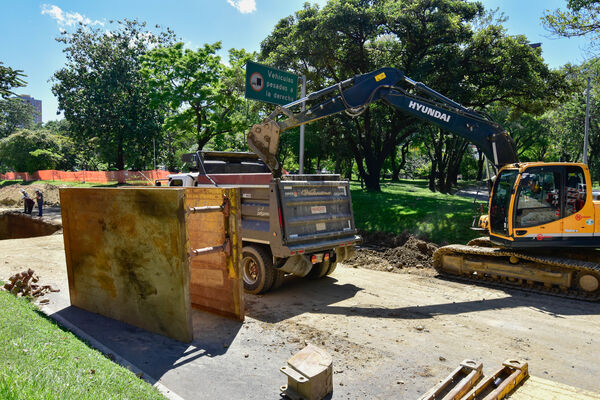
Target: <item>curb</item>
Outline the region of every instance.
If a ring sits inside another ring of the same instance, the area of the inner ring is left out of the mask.
[[[114,357],[114,362],[126,368],[137,375],[142,377],[142,379],[154,386],[165,397],[170,400],[185,400],[184,398],[178,395],[157,380],[153,378],[111,349],[107,346],[101,343],[65,319],[57,315],[49,315],[44,313],[81,339],[86,341],[90,346],[106,355],[111,353]]]

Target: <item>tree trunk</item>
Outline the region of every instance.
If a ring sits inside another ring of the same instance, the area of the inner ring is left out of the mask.
[[[353,159],[349,158],[351,159],[347,159],[345,164],[346,164],[344,175],[344,178],[348,180],[351,180],[352,176],[353,164]]]
[[[478,149],[478,170],[476,179],[477,181],[481,181],[483,177],[484,158],[483,155],[482,151]]]
[[[400,147],[400,162],[396,165],[396,150],[392,159],[392,181],[399,182],[399,174],[401,169],[403,169],[406,164],[406,160],[409,146],[410,142],[407,142]]]
[[[124,165],[124,158],[123,143],[122,138],[119,137],[118,141],[117,142],[117,157],[115,167],[119,170],[123,170],[125,166]]]
[[[365,185],[365,186],[368,191],[375,192],[379,192],[381,191],[380,182],[380,170],[378,170],[377,173],[372,174],[368,174],[364,177]]]
[[[312,170],[312,159],[307,157],[305,157],[304,168],[304,174],[310,174]]]

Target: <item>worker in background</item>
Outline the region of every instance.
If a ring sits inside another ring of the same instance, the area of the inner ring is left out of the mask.
[[[24,202],[24,213],[29,214],[31,215],[34,203],[34,201],[30,198],[28,194],[24,189],[20,189],[20,190],[22,194],[22,198]]]
[[[36,199],[38,208],[38,216],[41,217],[42,217],[43,202],[43,195],[41,191],[42,190],[36,189],[35,191],[36,195]]]

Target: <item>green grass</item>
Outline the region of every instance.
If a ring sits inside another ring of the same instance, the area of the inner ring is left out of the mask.
[[[101,353],[89,347],[70,332],[64,330],[25,299],[19,298],[0,290],[0,309],[2,321],[0,325],[0,351],[2,359],[0,363],[0,399],[19,399],[165,399],[156,389],[126,369],[112,362]]]
[[[372,231],[381,231],[399,234],[405,231],[425,237],[436,243],[453,243],[464,244],[471,239],[480,236],[478,232],[470,230],[475,210],[472,199],[462,197],[431,192],[427,187],[427,180],[403,180],[398,183],[388,183],[382,184],[382,193],[372,193],[362,189],[358,183],[351,182],[351,189],[355,221],[357,228]]]

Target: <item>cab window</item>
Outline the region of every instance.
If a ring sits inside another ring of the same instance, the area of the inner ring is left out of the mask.
[[[565,216],[569,216],[574,214],[581,210],[585,205],[587,190],[585,182],[585,177],[582,168],[578,166],[567,166],[566,169],[565,202]]]
[[[513,191],[514,184],[518,175],[518,170],[515,169],[511,170],[506,170],[502,171],[495,181],[492,193],[490,212],[490,227],[492,232],[502,234],[507,234],[508,230],[508,212]]]
[[[169,186],[176,187],[184,186],[183,185],[183,180],[181,179],[171,179],[169,182]]]
[[[515,227],[520,228],[546,224],[561,218],[561,194],[562,178],[560,169],[556,168],[531,168],[522,173],[519,185],[516,212]]]

